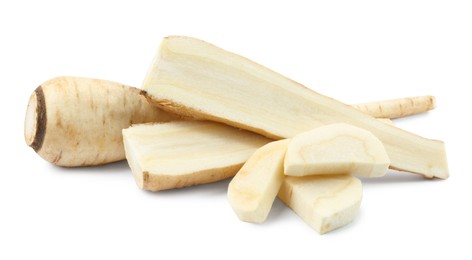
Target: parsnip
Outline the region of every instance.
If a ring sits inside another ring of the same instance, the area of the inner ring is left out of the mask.
[[[26,113],[24,134],[26,143],[30,146],[44,159],[54,164],[67,167],[97,165],[125,159],[121,130],[134,123],[155,122],[163,122],[177,119],[178,117],[150,105],[144,97],[140,95],[140,90],[109,81],[93,79],[72,77],[58,77],[45,82],[36,89],[30,97]]]
[[[284,178],[283,163],[288,139],[279,141],[272,142],[258,149],[248,160],[232,180],[229,185],[227,194],[229,202],[239,219],[243,221],[258,223],[264,222],[267,217]]]
[[[326,125],[298,135],[291,139],[288,145],[284,163],[284,175],[297,176],[339,174],[350,174],[355,176],[372,177],[379,177],[385,175],[389,167],[390,161],[386,152],[381,142],[371,133],[363,129],[346,124],[338,123],[339,124]]]
[[[136,182],[141,189],[156,191],[218,181],[233,176],[250,156],[260,147],[271,141],[271,140],[260,135],[214,122],[181,121],[158,124],[151,124],[135,125],[123,131],[126,156]]]
[[[372,117],[333,99],[319,94],[287,78],[249,60],[202,41],[186,37],[168,37],[163,40],[159,52],[151,66],[143,84],[149,99],[155,104],[169,111],[196,118],[213,120],[259,133],[268,137],[277,139],[290,138],[298,134],[327,124],[338,123],[346,123],[363,128],[371,132],[382,141],[391,160],[391,168],[421,174],[429,178],[435,177],[444,179],[449,177],[444,142],[426,139],[376,120]]]
[[[351,105],[352,107],[364,112],[365,113],[378,118],[392,118],[392,119],[420,113],[428,111],[434,109],[436,106],[435,98],[432,96],[419,96],[415,97],[396,99],[382,101],[380,104],[368,103]]]
[[[282,184],[278,197],[296,213],[309,225],[314,229],[321,234],[325,233],[350,223],[356,216],[360,207],[362,196],[362,186],[360,180],[349,175],[330,175],[326,176],[312,176],[298,177],[286,176]]]

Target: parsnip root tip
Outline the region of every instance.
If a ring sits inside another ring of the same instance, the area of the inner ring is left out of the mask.
[[[430,110],[435,109],[437,105],[436,104],[436,98],[433,96],[428,96],[430,100]]]

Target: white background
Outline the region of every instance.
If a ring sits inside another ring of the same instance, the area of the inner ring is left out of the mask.
[[[291,1],[283,3],[247,1],[160,1],[76,1],[0,1],[0,81],[3,92],[0,96],[2,125],[1,129],[0,214],[0,259],[168,259],[172,258],[229,259],[271,259],[330,259],[351,257],[369,259],[455,258],[470,259],[472,176],[469,165],[471,160],[470,91],[472,84],[472,5],[470,1]],[[28,97],[38,85],[52,77],[66,75],[107,79],[139,87],[162,38],[168,35],[185,35],[197,37],[244,56],[286,75],[319,92],[347,103],[353,103],[428,94],[437,96],[437,109],[427,114],[395,121],[398,126],[430,138],[446,141],[451,178],[445,181],[424,179],[418,175],[390,172],[385,178],[364,180],[364,197],[359,216],[352,224],[323,236],[319,235],[277,200],[266,223],[258,225],[239,222],[226,200],[227,181],[155,194],[137,188],[125,161],[101,167],[69,169],[52,166],[34,153],[23,141],[23,122]]]

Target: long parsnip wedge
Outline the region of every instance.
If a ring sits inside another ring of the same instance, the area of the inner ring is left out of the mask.
[[[377,177],[384,176],[389,168],[390,160],[380,140],[371,133],[363,129],[342,123],[337,123],[320,127],[298,135],[291,139],[288,145],[284,163],[284,175],[297,176],[339,174],[350,174],[355,176],[372,177]]]
[[[134,177],[139,187],[146,190],[155,191],[213,182],[233,176],[241,167],[244,163],[258,148],[271,141],[271,140],[260,135],[221,124],[210,122],[183,121],[158,124],[150,124],[136,125],[123,130],[123,134],[126,156]]]
[[[356,216],[360,207],[362,196],[362,186],[360,180],[349,175],[328,175],[326,176],[312,176],[298,177],[286,176],[283,182],[278,195],[280,199],[296,213],[309,225],[314,229],[321,234],[325,233],[350,223]]]
[[[391,168],[421,174],[429,178],[435,177],[444,179],[448,177],[448,170],[444,142],[426,139],[395,127],[379,122],[372,117],[331,98],[319,94],[285,77],[247,59],[196,39],[185,37],[168,37],[163,40],[159,52],[151,66],[143,84],[144,89],[153,103],[169,111],[196,118],[213,120],[259,133],[268,137],[277,139],[288,138],[323,125],[343,122],[366,129],[378,137],[383,143],[391,160]]]
[[[235,176],[229,184],[227,196],[230,204],[240,220],[248,222],[260,223],[264,222],[267,217],[284,178],[283,164],[287,145],[290,139],[285,139],[267,144],[257,150],[248,160],[241,169]]]

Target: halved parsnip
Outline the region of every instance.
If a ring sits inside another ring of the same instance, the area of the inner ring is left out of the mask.
[[[347,123],[369,130],[382,141],[391,160],[391,168],[421,174],[429,178],[435,177],[445,179],[449,176],[444,143],[440,141],[430,140],[378,121],[374,118],[340,102],[312,91],[298,83],[243,57],[226,51],[203,41],[187,37],[168,37],[163,40],[159,52],[149,70],[143,84],[143,88],[152,102],[162,108],[176,113],[201,119],[207,119],[224,123],[259,133],[268,137],[276,139],[291,138],[298,134],[324,125],[336,123]]]
[[[248,158],[260,147],[272,140],[257,134],[217,123],[211,122],[182,121],[157,124],[151,124],[135,125],[123,131],[126,157],[138,186],[146,190],[156,191],[212,182],[234,176]]]
[[[325,233],[340,227],[349,223],[355,218],[359,210],[362,198],[362,184],[358,179],[349,175],[327,175],[325,176],[312,176],[298,177],[286,176],[283,182],[278,195],[280,199],[296,213],[309,225],[321,234]]]
[[[227,194],[229,202],[239,219],[243,221],[258,223],[264,222],[267,217],[284,178],[283,169],[283,164],[287,143],[290,141],[287,139],[269,143],[258,149],[248,160],[232,180],[229,185]]]
[[[320,127],[298,135],[291,139],[286,152],[284,164],[285,175],[296,176],[316,175],[339,174],[351,174],[355,176],[374,177],[384,176],[387,171],[390,163],[389,158],[381,141],[371,133],[363,129],[346,124],[339,123]]]

